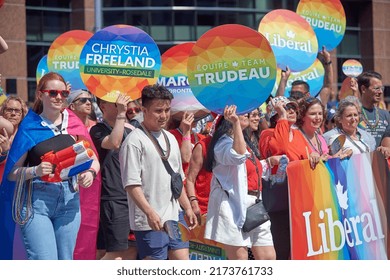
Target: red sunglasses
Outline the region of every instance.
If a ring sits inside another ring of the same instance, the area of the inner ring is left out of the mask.
[[[55,96],[56,98],[59,93],[63,98],[67,98],[68,97],[70,93],[69,90],[41,90],[41,92],[45,92],[48,93],[49,96],[53,98],[54,98]]]
[[[129,114],[135,114],[140,112],[141,110],[142,109],[136,107],[134,108],[128,108],[126,113]]]

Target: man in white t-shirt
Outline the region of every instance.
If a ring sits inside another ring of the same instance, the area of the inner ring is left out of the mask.
[[[130,226],[135,233],[139,257],[143,259],[189,259],[189,243],[171,239],[163,230],[165,221],[178,221],[181,213],[180,204],[192,228],[197,225],[197,219],[192,209],[184,189],[178,199],[174,198],[171,188],[171,177],[163,164],[161,156],[166,157],[173,171],[181,174],[182,179],[184,179],[180,151],[178,144],[174,136],[164,129],[170,116],[170,106],[173,96],[165,87],[158,85],[145,86],[142,92],[142,108],[144,119],[140,127],[132,131],[126,138],[122,145],[120,152],[120,161],[123,187],[127,190],[128,197]],[[162,151],[160,153],[157,143],[161,146]],[[181,214],[181,222],[185,222]]]

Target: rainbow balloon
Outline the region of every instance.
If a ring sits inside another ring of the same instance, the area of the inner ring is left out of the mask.
[[[49,49],[47,56],[47,65],[50,71],[56,72],[60,74],[64,77],[65,81],[70,83],[72,90],[82,89],[86,88],[80,76],[79,65],[80,55],[81,51],[85,44],[88,40],[93,34],[90,32],[82,30],[72,30],[62,34],[53,41]]]
[[[363,71],[363,67],[362,64],[358,61],[353,59],[349,59],[344,62],[342,66],[342,70],[345,75],[349,77],[355,77],[359,76]]]
[[[339,100],[345,99],[345,97],[353,95],[353,92],[351,88],[351,81],[352,77],[347,77],[342,83],[339,93]]]
[[[80,71],[82,79],[89,90],[98,97],[109,102],[115,102],[119,93],[125,94],[129,96],[134,100],[140,98],[142,89],[147,85],[153,84],[156,82],[160,72],[161,62],[160,52],[155,42],[147,33],[140,29],[133,26],[125,25],[114,25],[105,28],[97,32],[88,40],[83,49],[80,56]]]
[[[40,60],[37,66],[36,73],[36,81],[38,85],[39,81],[46,73],[50,72],[50,71],[47,64],[47,54],[40,59]]]
[[[189,112],[194,113],[196,118],[200,118],[206,116],[209,112],[195,97],[188,83],[187,70],[188,57],[195,43],[183,43],[170,48],[161,56],[162,64],[160,75],[157,83],[163,85],[173,94],[174,98],[171,103],[171,116],[176,119],[181,119],[182,113],[186,111]]]
[[[226,105],[233,105],[237,105],[237,112],[241,114],[249,112],[260,106],[269,96],[275,83],[276,73],[276,62],[273,52],[269,43],[263,35],[248,27],[236,24],[226,24],[212,29],[203,34],[195,44],[192,49],[188,61],[187,67],[188,78],[192,91],[201,104],[211,111],[222,114]]]
[[[303,71],[299,72],[291,72],[285,89],[284,96],[289,97],[292,84],[295,80],[302,80],[308,83],[310,88],[310,96],[317,96],[323,86],[324,77],[325,71],[323,66],[320,60],[316,59],[314,63],[307,69]],[[275,96],[277,90],[281,79],[281,70],[278,68],[276,82],[273,90],[272,95]]]
[[[280,69],[286,69],[286,65],[294,72],[298,72],[303,71],[310,67],[314,62],[317,56],[318,48],[318,44],[316,36],[312,28],[307,21],[297,14],[291,11],[282,9],[277,9],[266,14],[261,21],[258,28],[259,32],[265,36],[269,42],[276,57],[277,65]]]
[[[342,3],[338,0],[300,0],[300,1],[297,7],[296,13],[303,16],[313,29],[317,37],[320,50],[324,45],[329,52],[336,48],[343,39],[346,27],[346,18]]]

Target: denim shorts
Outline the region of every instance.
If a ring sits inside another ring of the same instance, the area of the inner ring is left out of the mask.
[[[150,230],[148,231],[135,231],[136,240],[137,244],[137,248],[140,260],[147,257],[158,260],[166,260],[168,257],[168,250],[174,250],[186,248],[189,248],[189,241],[185,242],[176,240],[170,238],[166,232],[162,231],[154,231]],[[184,212],[181,211],[179,214],[179,221],[184,224],[187,225],[184,218]]]

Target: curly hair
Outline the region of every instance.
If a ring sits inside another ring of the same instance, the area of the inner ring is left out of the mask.
[[[302,127],[304,123],[303,119],[305,116],[308,110],[314,105],[318,104],[321,106],[322,110],[323,116],[325,116],[325,108],[321,101],[317,98],[313,97],[309,97],[300,101],[299,106],[299,113],[297,117],[296,125],[300,128]],[[323,122],[325,121],[325,117],[323,117]]]
[[[142,104],[144,107],[148,107],[151,101],[157,99],[168,100],[172,101],[173,97],[172,93],[165,87],[161,85],[155,84],[153,85],[149,85],[145,86],[142,90]]]

